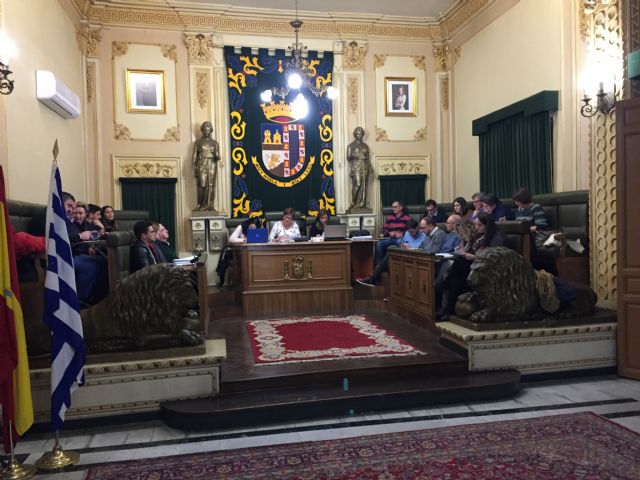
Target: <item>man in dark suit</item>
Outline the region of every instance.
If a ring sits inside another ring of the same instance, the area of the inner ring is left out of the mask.
[[[447,219],[446,213],[438,210],[438,207],[436,201],[432,199],[428,199],[425,203],[426,212],[427,216],[433,219],[435,223],[445,223]]]
[[[154,244],[156,239],[156,235],[151,222],[143,220],[137,222],[134,226],[133,231],[137,240],[130,248],[130,265],[129,272],[133,273],[147,266],[165,262],[167,261]]]

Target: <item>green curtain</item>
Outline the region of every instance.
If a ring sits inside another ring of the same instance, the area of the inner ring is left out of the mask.
[[[552,191],[552,118],[549,111],[544,111],[531,115],[521,113],[489,125],[488,130],[480,135],[480,189],[485,192],[491,192],[502,198],[510,197],[515,190],[521,187],[528,188],[532,194],[548,193]]]
[[[167,179],[163,178],[159,179],[153,178],[121,178],[122,206],[123,210],[145,210],[149,211],[151,221],[156,221],[163,224],[169,231],[170,235],[170,242],[175,244],[176,232],[176,185],[177,181],[175,178]]]
[[[422,205],[425,201],[425,183],[428,175],[379,175],[380,187],[380,193],[382,205],[384,207],[390,206],[394,200],[401,200],[405,205]]]

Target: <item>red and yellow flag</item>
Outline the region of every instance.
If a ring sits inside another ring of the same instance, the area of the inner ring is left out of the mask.
[[[13,424],[14,444],[17,439],[16,433],[21,436],[33,423],[33,414],[28,361],[25,336],[13,242],[9,232],[9,215],[6,201],[4,177],[2,168],[0,165],[0,404],[2,404],[3,428],[3,443],[5,452],[9,453],[10,449],[9,434],[9,421]]]

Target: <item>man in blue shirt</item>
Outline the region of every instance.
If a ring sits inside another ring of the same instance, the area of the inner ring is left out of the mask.
[[[447,220],[446,225],[447,232],[444,238],[444,240],[440,249],[437,253],[446,253],[453,254],[456,248],[461,245],[461,239],[455,231],[455,224],[461,221],[461,216],[454,214],[449,216]]]
[[[407,220],[407,230],[403,236],[400,244],[402,249],[417,249],[422,245],[426,238],[426,235],[418,227],[418,223],[413,219]],[[373,287],[379,280],[383,272],[388,271],[389,259],[388,252],[376,266],[372,274],[367,277],[360,277],[356,278],[356,282],[362,285]]]

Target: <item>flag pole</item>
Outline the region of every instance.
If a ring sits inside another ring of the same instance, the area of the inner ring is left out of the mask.
[[[24,480],[32,478],[35,474],[37,470],[35,466],[27,464],[21,464],[15,459],[13,440],[13,427],[12,420],[9,420],[10,453],[10,460],[8,466],[0,472],[0,480]]]
[[[52,401],[52,422],[54,426],[55,443],[51,452],[44,453],[36,462],[36,466],[39,470],[50,471],[54,471],[61,470],[71,465],[77,464],[80,458],[80,453],[72,451],[65,452],[60,445],[59,430],[59,424],[54,421],[54,411],[57,416],[58,412],[53,407]],[[57,171],[57,158],[59,151],[57,138],[53,148],[53,172]],[[51,226],[50,209],[48,207],[47,218],[47,237],[49,237],[49,227]],[[75,284],[72,284],[73,290],[75,294]],[[64,412],[62,415],[62,421],[64,421]],[[49,273],[49,264],[48,267],[47,276]],[[52,363],[52,372],[54,367]],[[53,204],[49,203],[50,207]],[[74,267],[72,262],[71,267]],[[64,234],[66,237],[66,230]]]
[[[61,470],[71,465],[78,463],[80,458],[80,454],[73,451],[64,451],[61,446],[59,440],[59,430],[55,430],[55,443],[51,452],[44,453],[36,462],[36,466],[39,470],[48,471],[54,471]]]

